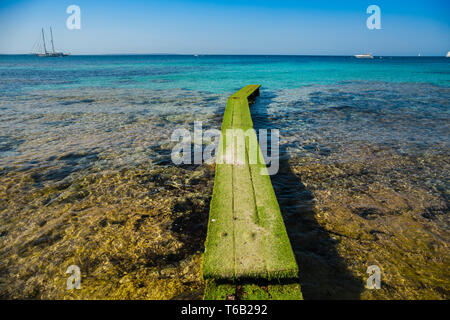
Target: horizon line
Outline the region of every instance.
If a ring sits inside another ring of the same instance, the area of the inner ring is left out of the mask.
[[[67,53],[71,56],[119,56],[142,55],[142,56],[149,55],[174,56],[306,56],[315,57],[313,56],[321,57],[353,57],[357,54],[264,54],[260,53],[256,54],[242,53],[235,53],[231,54],[223,53],[76,53],[78,54]],[[440,55],[402,55],[395,54],[391,55],[373,55],[373,57],[435,57],[446,57],[446,54]],[[35,55],[35,53],[0,53],[0,55]]]

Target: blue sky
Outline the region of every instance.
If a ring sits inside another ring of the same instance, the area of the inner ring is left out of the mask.
[[[168,0],[164,1],[142,0],[115,1],[95,0],[24,0],[20,1],[0,0],[0,53],[29,53],[40,35],[40,28],[52,26],[57,49],[76,54],[170,53],[203,54],[331,54],[342,55],[368,52],[377,55],[445,55],[450,49],[450,0],[412,0],[408,1],[350,0],[329,1],[325,0],[262,0],[258,1],[216,0]],[[66,7],[76,3],[81,9],[81,30],[67,30],[66,25]],[[381,8],[382,30],[368,30],[366,26],[367,6],[375,4]]]

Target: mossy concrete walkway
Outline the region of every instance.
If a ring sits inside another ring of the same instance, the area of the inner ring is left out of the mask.
[[[208,282],[205,298],[219,299],[224,298],[223,293],[235,290],[235,283],[244,281],[248,284],[242,287],[251,291],[252,295],[261,299],[282,298],[283,289],[288,289],[289,293],[283,298],[301,298],[300,286],[294,281],[298,276],[298,267],[287,234],[278,204],[263,156],[258,144],[251,117],[248,100],[253,100],[259,93],[260,85],[248,85],[232,95],[228,100],[221,129],[221,134],[216,162],[214,187],[209,216],[208,231],[203,262],[203,275]],[[268,290],[256,289],[261,287],[253,283],[260,281],[277,282],[263,287],[272,288],[273,298]],[[287,281],[289,285],[279,285]]]

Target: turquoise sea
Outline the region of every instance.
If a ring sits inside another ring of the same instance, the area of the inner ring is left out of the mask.
[[[227,56],[211,55],[189,56],[177,55],[79,56],[71,56],[60,59],[44,59],[30,55],[14,56],[0,56],[1,91],[17,89],[64,89],[96,86],[112,88],[168,89],[177,88],[212,93],[227,93],[237,89],[244,83],[259,83],[267,90],[290,89],[312,84],[331,84],[344,81],[374,81],[404,83],[425,83],[448,86],[450,68],[448,59],[441,57],[376,57],[372,60],[355,59],[354,57],[302,56]]]
[[[364,128],[364,134],[378,133],[367,138],[381,139],[394,130],[400,140],[418,136],[419,140],[436,139],[447,140],[445,122],[440,118],[448,116],[448,104],[450,77],[450,60],[445,58],[377,57],[371,60],[348,57],[287,56],[201,56],[156,55],[102,56],[72,56],[54,59],[45,59],[29,55],[4,56],[0,57],[0,91],[3,97],[0,110],[2,117],[1,152],[13,152],[21,149],[15,141],[26,143],[23,134],[42,130],[44,134],[57,134],[53,127],[68,130],[72,125],[85,131],[98,124],[98,119],[84,119],[83,115],[97,114],[103,117],[102,128],[112,130],[123,122],[135,122],[148,116],[184,114],[189,118],[205,113],[209,116],[220,117],[223,111],[223,102],[229,94],[247,84],[257,83],[262,85],[263,97],[270,97],[270,102],[265,105],[274,114],[281,114],[277,117],[282,129],[316,130],[318,126],[311,126],[305,117],[319,108],[329,112],[339,107],[346,116],[361,117],[361,122],[370,121],[374,115],[390,114],[387,122],[398,116],[403,123],[405,114],[412,120],[395,128],[385,128],[386,132],[377,130],[380,123],[374,122]],[[49,117],[59,117],[59,121],[47,121],[43,118],[25,120],[32,115],[37,116],[43,112]],[[287,127],[283,124],[294,114],[299,114],[298,120]],[[332,127],[345,125],[332,117],[327,117]],[[426,117],[421,133],[417,132],[417,122]],[[122,119],[108,123],[108,114],[114,114]],[[70,117],[77,117],[78,121],[71,121]],[[17,121],[21,122],[18,134]],[[437,121],[436,125],[427,123]]]
[[[370,61],[349,57],[315,56],[122,55],[43,58],[27,55],[0,55],[0,297],[35,298],[171,298],[184,295],[199,297],[203,285],[199,270],[214,175],[210,166],[176,166],[171,162],[172,132],[179,128],[193,129],[193,121],[202,121],[204,129],[219,128],[228,95],[248,84],[261,84],[261,95],[250,108],[256,128],[280,130],[280,171],[272,180],[301,271],[301,285],[305,298],[449,298],[450,286],[448,276],[450,149],[450,59],[438,57],[376,57]],[[87,270],[84,289],[75,294],[63,290],[65,265],[74,263]],[[369,264],[378,264],[386,274],[384,291],[372,292],[364,289],[365,270]]]

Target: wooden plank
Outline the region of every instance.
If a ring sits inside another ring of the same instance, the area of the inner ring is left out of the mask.
[[[257,145],[258,158],[257,156],[258,163],[250,164],[251,175],[256,202],[257,211],[261,227],[264,231],[262,234],[264,251],[265,263],[268,279],[295,278],[298,276],[298,268],[295,257],[287,233],[276,196],[272,186],[270,177],[260,148]],[[254,136],[249,139],[256,140],[256,132],[249,132]]]
[[[234,107],[233,110],[233,118],[232,127],[236,129],[241,129],[245,131],[249,129],[253,128],[253,124],[251,116],[247,99],[232,99]]]
[[[203,264],[203,276],[207,278],[237,280],[235,279],[277,279],[296,278],[298,274],[298,267],[287,234],[278,204],[260,149],[256,142],[255,149],[249,147],[249,140],[257,141],[249,108],[248,98],[259,94],[259,85],[250,85],[243,88],[231,96],[228,100],[223,120],[219,151],[217,158],[215,182],[208,226],[208,231]],[[259,161],[250,163],[249,160],[259,156]],[[245,138],[246,132],[249,137]]]
[[[301,291],[301,287],[299,283],[282,284],[276,283],[274,284],[269,284],[268,288],[268,292],[271,300],[303,300],[303,296]]]
[[[233,191],[234,207],[235,251],[236,278],[266,278],[266,273],[262,233],[258,218],[251,177],[250,170],[247,159],[242,165],[233,165]]]
[[[234,298],[236,294],[236,285],[232,283],[228,282],[223,282],[210,279],[206,281],[205,286],[205,291],[203,299],[206,300],[226,300],[230,298]]]
[[[266,272],[264,258],[264,252],[260,227],[259,228],[256,206],[246,148],[245,134],[245,130],[252,127],[252,123],[247,100],[249,93],[245,86],[241,92],[246,95],[242,98],[230,97],[233,105],[233,117],[232,126],[233,130],[234,154],[233,177],[233,193],[234,207],[233,207],[235,235],[235,278],[257,278],[266,276]]]
[[[233,111],[233,107],[234,105],[232,100],[230,99],[228,99],[222,123],[221,130],[223,131],[232,127]]]
[[[210,207],[207,238],[205,244],[205,252],[203,258],[203,278],[227,279],[231,279],[235,277],[235,263],[234,232],[233,209],[233,196],[232,165],[224,163],[222,164],[216,164],[213,194]],[[222,134],[219,144],[218,158],[224,158],[224,150],[226,143],[226,136]]]
[[[242,300],[268,300],[270,299],[270,295],[267,289],[264,288],[260,285],[253,283],[245,283],[240,287],[242,287],[239,298]]]
[[[236,282],[236,283],[211,280],[206,280],[205,287],[204,300],[226,300],[230,299],[247,300],[302,300],[303,298],[300,285],[298,282],[278,283],[274,283],[262,281],[254,282]]]
[[[253,95],[251,94],[259,94],[259,91],[260,85],[247,85],[239,90],[231,96],[229,97],[232,98],[234,97],[247,99]]]

